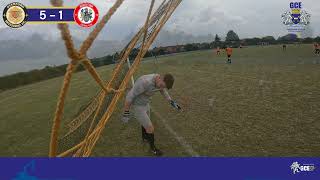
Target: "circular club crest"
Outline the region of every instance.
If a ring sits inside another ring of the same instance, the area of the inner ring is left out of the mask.
[[[78,5],[74,11],[74,19],[77,24],[83,27],[90,27],[94,25],[98,21],[99,15],[98,9],[91,3],[80,3],[82,4]]]
[[[27,16],[28,18],[26,7],[22,4],[17,2],[13,2],[13,3],[8,4],[3,11],[3,19],[4,21],[9,27],[14,28],[19,28],[23,26],[27,21]]]

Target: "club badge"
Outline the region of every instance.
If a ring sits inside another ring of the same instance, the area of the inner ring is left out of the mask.
[[[26,7],[22,4],[17,2],[13,2],[13,3],[8,4],[5,8],[3,12],[3,19],[4,21],[9,27],[14,28],[19,28],[26,24],[28,16]]]
[[[89,3],[83,3],[79,5],[78,5],[74,11],[74,19],[77,24],[83,27],[90,27],[96,24],[97,20],[98,22],[99,14],[98,9],[93,4]]]

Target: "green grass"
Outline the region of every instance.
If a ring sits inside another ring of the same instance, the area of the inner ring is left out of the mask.
[[[171,96],[179,102],[183,108],[183,112],[175,112],[159,94],[153,98],[152,106],[185,141],[201,156],[320,156],[320,64],[315,64],[320,58],[312,54],[312,45],[305,45],[297,46],[293,45],[288,47],[287,53],[283,53],[280,46],[254,47],[234,50],[233,64],[229,65],[225,63],[225,55],[216,56],[212,51],[199,51],[158,58],[157,69],[152,60],[142,63],[136,76],[149,73],[162,73],[171,72],[176,78],[174,89],[170,91]],[[59,92],[63,78],[49,80],[0,93],[0,141],[2,145],[0,149],[0,156],[47,156],[52,121]],[[149,156],[147,145],[140,142],[140,127],[136,120],[132,119],[129,124],[123,125],[120,121],[123,101],[121,101],[104,131],[92,155],[97,156]],[[64,120],[64,126],[78,111],[80,107],[91,99],[98,92],[98,87],[86,71],[74,75],[69,95],[66,102]],[[156,144],[164,151],[166,156],[190,156],[185,150],[165,128],[153,113],[152,118],[155,125]],[[107,66],[98,69],[105,81],[109,79],[113,66]]]

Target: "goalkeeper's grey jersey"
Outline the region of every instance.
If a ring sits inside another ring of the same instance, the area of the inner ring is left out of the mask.
[[[150,74],[148,75],[144,75],[139,78],[138,78],[133,87],[128,93],[126,97],[126,101],[131,103],[134,105],[146,105],[151,101],[151,97],[155,94],[153,93],[157,92],[161,90],[157,88],[156,85],[155,79],[158,74]],[[163,89],[162,94],[167,98],[165,99],[169,100],[171,99],[167,91]]]

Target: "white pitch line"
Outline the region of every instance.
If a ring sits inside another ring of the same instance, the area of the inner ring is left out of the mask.
[[[160,114],[152,108],[151,110],[158,118],[164,125],[167,130],[171,133],[178,142],[185,150],[187,153],[193,157],[200,157],[200,155],[195,151],[194,150],[185,140],[183,137],[179,136],[167,122],[164,118],[162,118]]]

